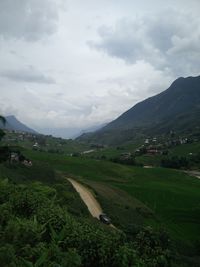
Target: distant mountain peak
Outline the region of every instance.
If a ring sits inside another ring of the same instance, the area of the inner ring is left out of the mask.
[[[9,116],[5,116],[6,122],[6,123],[4,126],[1,122],[0,124],[0,128],[9,130],[13,130],[17,131],[30,133],[35,134],[36,134],[38,133],[34,130],[30,128],[21,122],[13,115],[7,115]]]
[[[200,126],[200,76],[194,77],[189,77],[180,77],[173,82],[168,89],[137,104],[125,112],[116,119],[95,133],[88,136],[86,135],[78,139],[95,142],[115,144],[124,141],[133,139],[138,135],[154,132],[155,133],[164,133],[171,129],[179,129],[181,132],[191,128]]]

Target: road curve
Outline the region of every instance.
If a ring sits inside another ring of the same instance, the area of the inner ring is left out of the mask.
[[[200,179],[200,171],[186,171],[184,172],[190,175],[199,179]]]
[[[101,207],[100,205],[93,195],[89,189],[76,181],[70,178],[68,178],[68,181],[72,184],[75,189],[80,195],[81,198],[84,202],[88,208],[88,209],[92,216],[99,219],[99,215],[103,212]]]

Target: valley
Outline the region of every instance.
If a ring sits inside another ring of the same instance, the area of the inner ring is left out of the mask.
[[[126,267],[130,266],[149,267],[185,267],[192,266],[199,267],[200,221],[200,163],[199,100],[199,77],[194,78],[178,79],[164,92],[138,104],[117,119],[96,132],[82,135],[75,140],[58,138],[48,135],[42,135],[17,121],[17,127],[26,127],[21,131],[11,128],[3,128],[0,132],[0,212],[1,229],[2,233],[0,255],[7,266],[54,266],[50,263],[62,262],[59,266],[114,267]],[[171,95],[178,95],[182,87],[184,92],[180,106],[175,100],[171,102]],[[195,98],[191,96],[188,101],[188,83],[196,94]],[[187,125],[183,127],[178,121],[183,114]],[[172,104],[172,108],[163,113],[163,110],[168,102]],[[99,217],[103,214],[109,219],[109,224]],[[185,112],[192,107],[193,114]],[[122,263],[125,256],[127,263]]]
[[[0,267],[200,267],[200,15],[200,0],[153,1],[141,0],[84,0],[0,0]]]

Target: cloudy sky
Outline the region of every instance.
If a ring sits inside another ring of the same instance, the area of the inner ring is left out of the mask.
[[[14,114],[22,121],[32,127],[41,131],[46,128],[78,128],[82,129],[110,121],[132,106],[137,102],[164,90],[179,76],[194,76],[200,74],[200,18],[199,14],[200,6],[200,0],[169,0],[163,1],[155,0],[45,0],[0,0],[0,112],[4,115]]]

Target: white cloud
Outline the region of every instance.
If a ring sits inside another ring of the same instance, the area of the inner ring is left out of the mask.
[[[189,71],[197,73],[199,71],[200,49],[200,19],[191,12],[187,12],[174,9],[168,9],[155,14],[141,17],[141,16],[133,18],[135,19],[126,18],[120,19],[113,27],[101,26],[98,31],[100,40],[96,41],[90,41],[89,45],[94,48],[101,50],[111,56],[121,59],[130,64],[134,64],[138,60],[143,60],[151,64],[158,69],[168,68],[177,74],[187,74]]]
[[[45,75],[38,70],[37,70],[32,66],[27,66],[26,68],[20,69],[6,70],[0,71],[0,76],[4,77],[12,81],[18,82],[37,83],[51,84],[55,83],[54,79],[51,77]]]
[[[50,0],[0,0],[0,35],[6,38],[10,38],[23,39],[29,41],[36,41],[44,37],[44,36],[53,34],[57,30],[58,12],[58,1]]]
[[[100,1],[86,0],[66,0],[1,0],[0,5],[0,86],[1,96],[0,101],[1,113],[15,115],[29,126],[39,128],[61,128],[72,127],[84,129],[91,126],[112,120],[138,102],[167,88],[177,76],[187,76],[199,74],[199,47],[200,25],[198,13],[199,1],[193,0],[189,2],[185,0],[168,0],[165,4],[166,8],[163,12],[163,3],[157,0],[151,1],[142,0],[138,1],[129,0],[125,1],[105,0]],[[62,7],[61,4],[67,5],[67,9]]]

